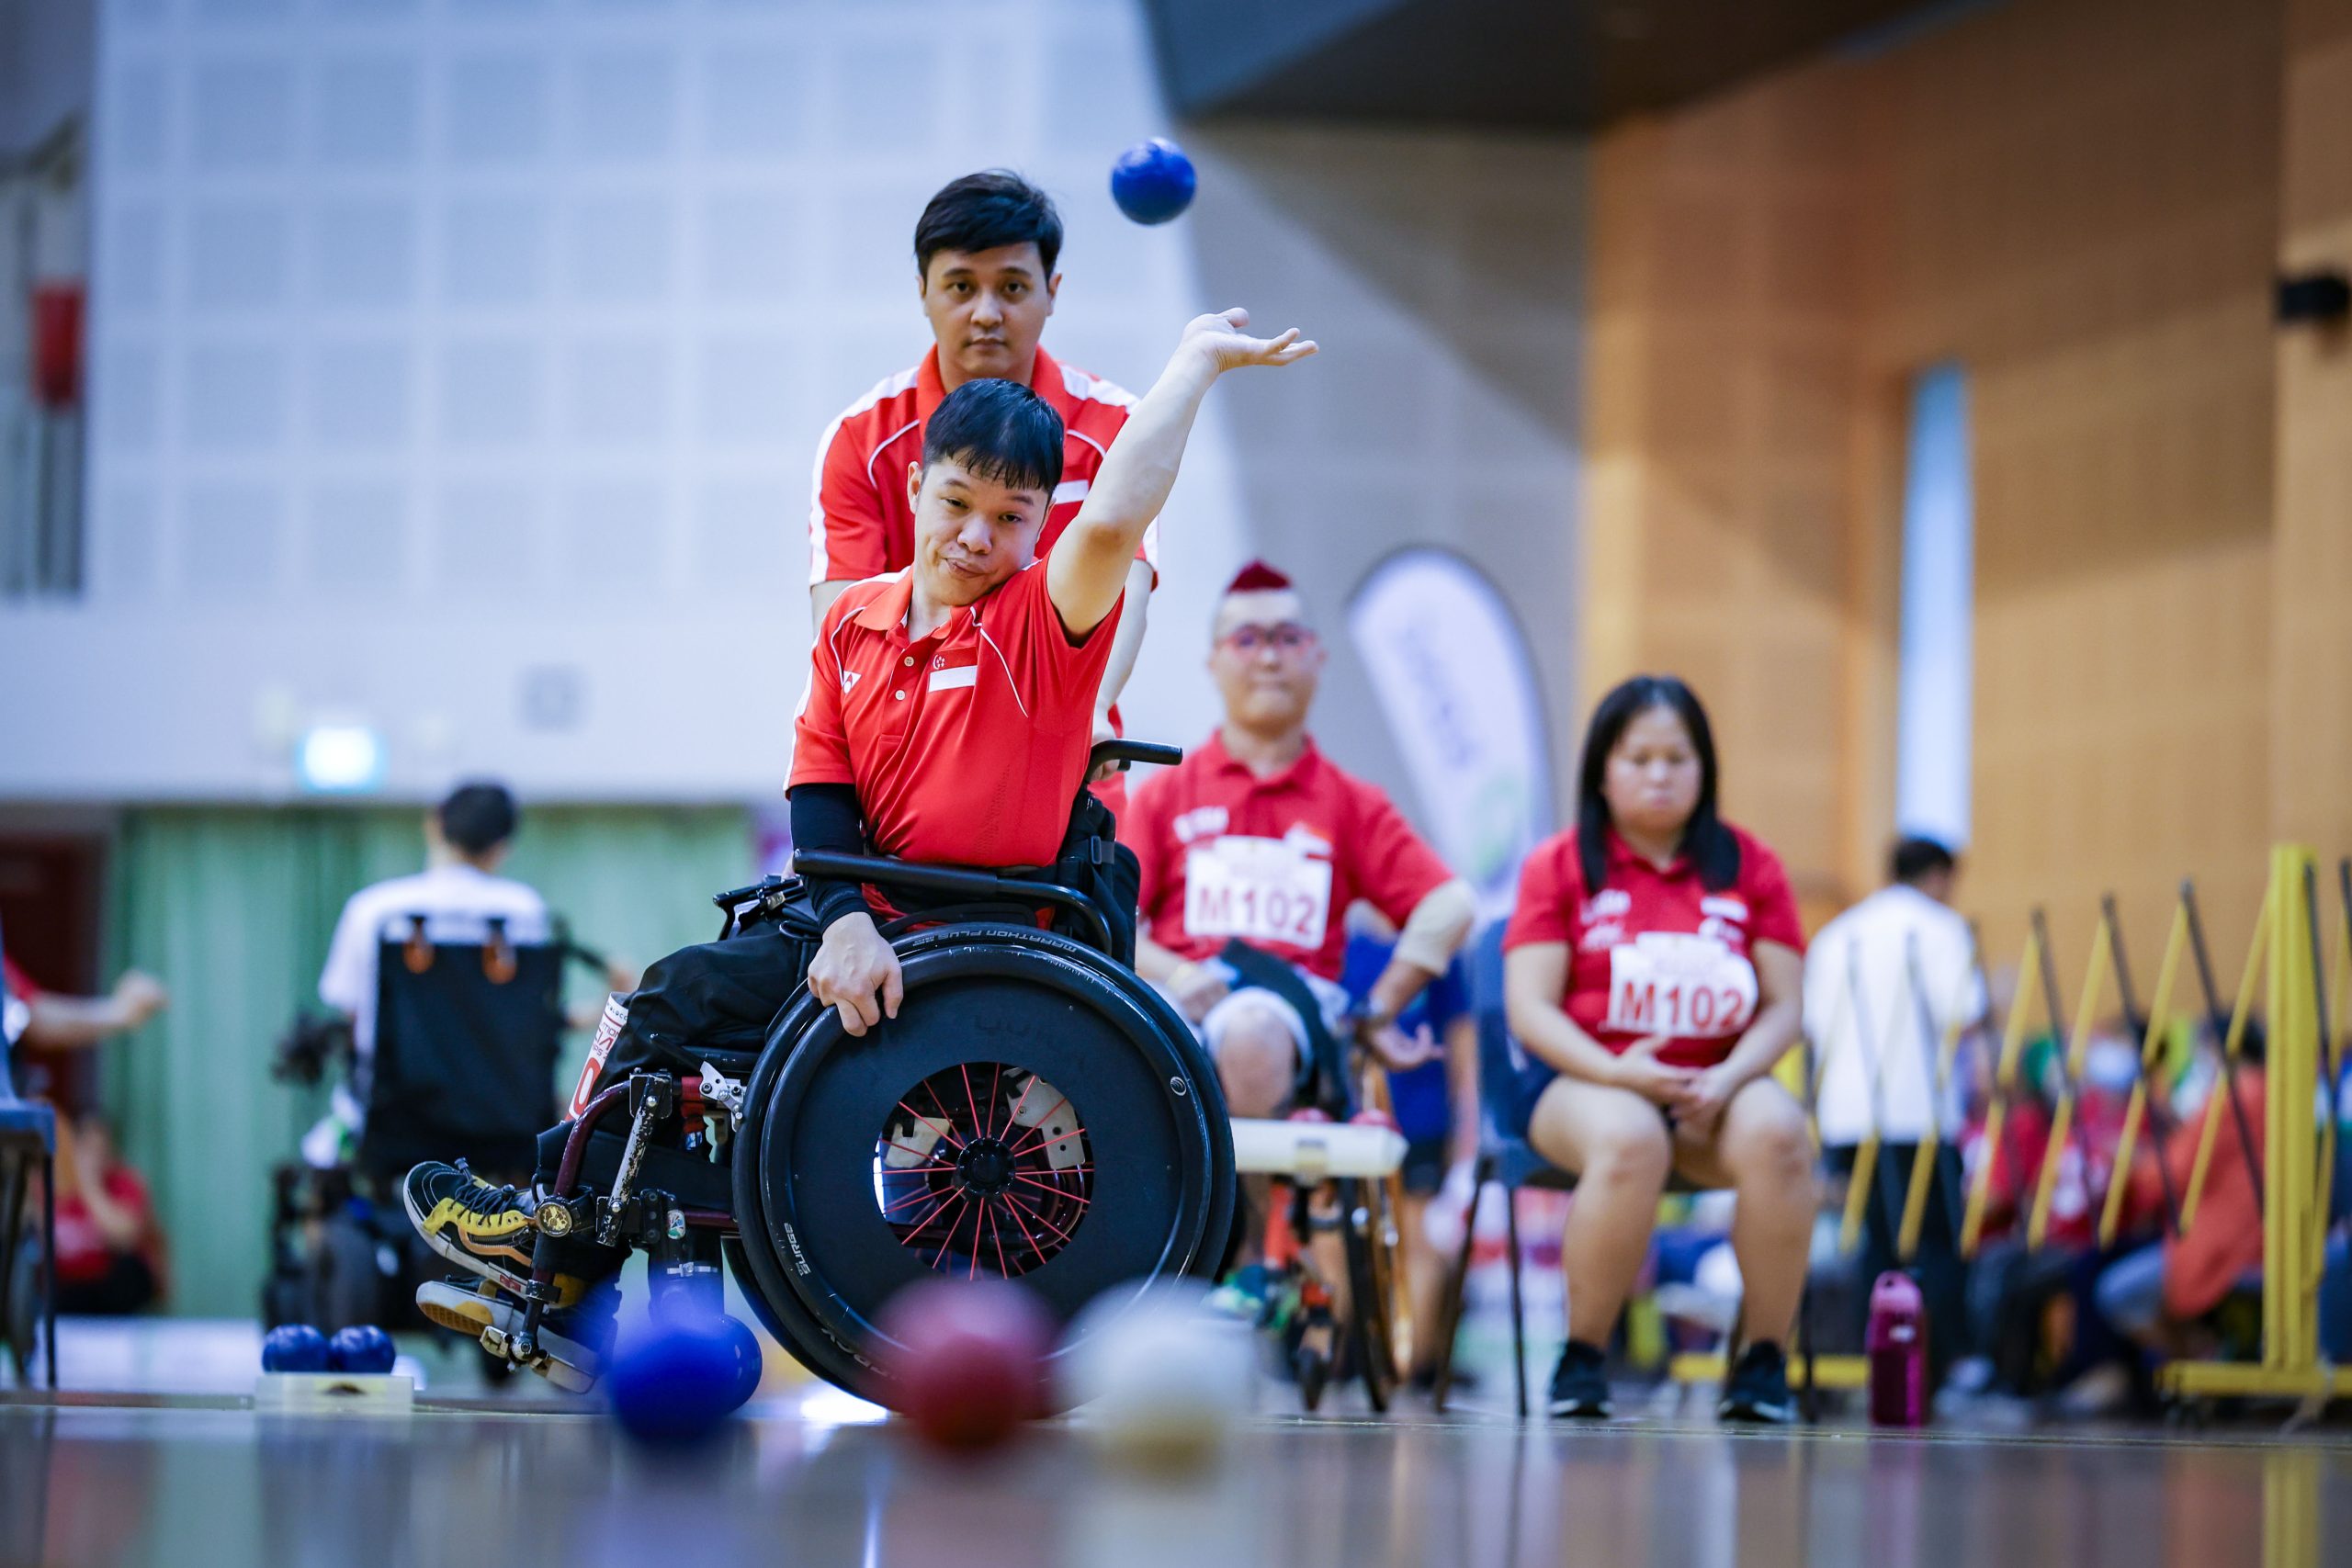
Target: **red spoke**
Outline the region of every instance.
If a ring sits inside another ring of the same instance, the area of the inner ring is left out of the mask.
[[[1031,1185],[1041,1188],[1077,1203],[1081,1207],[1089,1206],[1091,1200],[1080,1194],[1025,1175],[1019,1175],[1019,1179]]]
[[[902,1243],[909,1244],[951,1206],[959,1206],[968,1201],[965,1191],[959,1188],[955,1192],[951,1201],[944,1201],[919,1225],[901,1239]],[[960,1224],[958,1220],[951,1223],[948,1233],[951,1237],[956,1224]]]
[[[1048,1148],[1055,1145],[1081,1135],[1085,1130],[1082,1125],[1063,1134],[1045,1138],[1042,1143],[1027,1144],[1008,1151],[1009,1155],[1016,1156],[1035,1149]]]
[[[995,1249],[999,1266],[1000,1278],[1011,1278],[1011,1271],[1006,1264],[995,1215],[994,1205],[992,1201],[985,1206],[988,1217],[990,1238]]]
[[[1014,1126],[1018,1124],[1019,1112],[1025,1104],[1027,1098],[1039,1080],[1038,1076],[1033,1072],[1012,1109],[1003,1136],[1010,1138]]]
[[[1001,1076],[1003,1069],[1003,1063],[992,1063],[990,1112],[1001,1102]],[[989,1124],[989,1119],[983,1119],[981,1125],[985,1131]]]
[[[967,1105],[972,1112],[972,1126],[976,1133],[985,1133],[985,1125],[968,1074],[968,1063],[959,1064],[958,1070],[967,1092]]]
[[[1032,1249],[1042,1260],[1046,1255],[1044,1246],[1021,1220],[1022,1208],[1011,1194],[1005,1194],[1006,1200],[1014,1213],[1016,1224]]]
[[[1035,1220],[1067,1243],[1071,1239],[1069,1232],[1065,1231],[1046,1217],[1040,1210],[1023,1203],[1022,1200],[1008,1193],[1008,1201],[1012,1201]]]
[[[909,1202],[917,1201],[928,1197],[944,1199],[952,1195],[954,1189],[943,1192],[925,1184],[911,1192],[907,1193],[882,1205],[881,1212],[887,1215],[892,1210]]]
[[[926,1124],[933,1127],[952,1146],[960,1150],[962,1143],[952,1135],[952,1127],[950,1123],[936,1122],[916,1111],[901,1100],[898,1102],[899,1107]]]
[[[895,1139],[888,1139],[891,1146],[922,1156],[926,1163],[950,1171],[956,1168],[956,1163],[942,1158],[933,1152],[905,1144]],[[885,1174],[908,1173],[922,1167],[893,1168],[885,1166]]]

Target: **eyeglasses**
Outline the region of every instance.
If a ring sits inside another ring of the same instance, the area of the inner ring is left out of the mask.
[[[1315,643],[1317,636],[1311,628],[1296,623],[1286,622],[1271,626],[1245,625],[1236,628],[1219,640],[1223,645],[1246,657],[1254,655],[1270,647],[1284,654],[1294,653]]]

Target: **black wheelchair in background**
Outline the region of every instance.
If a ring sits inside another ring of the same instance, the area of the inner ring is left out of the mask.
[[[1236,1195],[1231,1134],[1215,1071],[1182,1018],[1133,970],[1135,862],[1112,838],[1109,814],[1082,792],[1060,854],[1050,867],[991,872],[803,851],[796,874],[719,895],[723,940],[775,925],[797,946],[803,972],[822,936],[797,877],[858,882],[881,890],[899,915],[881,928],[902,961],[904,999],[898,1017],[856,1038],[802,987],[774,1020],[757,1051],[695,1050],[697,1070],[641,1070],[603,1085],[567,1132],[557,1177],[537,1211],[536,1266],[517,1332],[484,1331],[485,1348],[531,1364],[560,1263],[582,1237],[648,1253],[652,1311],[717,1310],[723,1262],[774,1338],[818,1376],[882,1404],[897,1403],[876,1353],[885,1303],[922,1279],[1019,1280],[1062,1323],[1111,1289],[1172,1276],[1213,1276],[1226,1256]],[[1177,750],[1119,740],[1095,747],[1091,764],[1178,761]]]
[[[416,1162],[460,1160],[501,1180],[528,1181],[537,1135],[557,1117],[556,1074],[566,1022],[561,987],[568,962],[605,969],[604,957],[570,941],[560,925],[548,942],[510,942],[503,919],[492,919],[481,943],[432,942],[419,915],[379,943],[375,1041],[356,1145],[279,1165],[274,1172],[269,1276],[263,1288],[264,1326],[307,1322],[327,1332],[362,1323],[400,1330],[430,1326],[413,1305],[416,1285],[439,1276],[438,1261],[411,1226],[398,1199],[401,1177]],[[350,1023],[341,1017],[303,1016],[279,1043],[273,1077],[311,1087],[356,1071]]]

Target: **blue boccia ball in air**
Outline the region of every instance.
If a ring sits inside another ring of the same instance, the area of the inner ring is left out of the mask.
[[[1129,219],[1148,226],[1167,222],[1183,212],[1193,200],[1198,182],[1194,166],[1182,149],[1169,140],[1154,138],[1130,147],[1114,162],[1111,178],[1112,191],[1118,207]]]
[[[708,1438],[746,1397],[741,1355],[742,1325],[718,1314],[688,1314],[647,1324],[622,1342],[604,1382],[613,1415],[628,1437],[651,1448],[680,1448]]]
[[[374,1325],[354,1325],[336,1331],[327,1345],[332,1369],[337,1371],[362,1374],[380,1374],[391,1372],[396,1358],[395,1347],[387,1331]]]
[[[262,1352],[262,1368],[266,1372],[322,1372],[330,1370],[330,1351],[327,1338],[315,1327],[306,1325],[286,1325],[270,1330],[265,1338]]]

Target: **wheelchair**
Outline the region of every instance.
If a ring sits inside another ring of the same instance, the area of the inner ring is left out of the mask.
[[[264,1326],[306,1322],[330,1334],[341,1327],[370,1324],[399,1331],[431,1327],[414,1306],[415,1288],[438,1275],[438,1263],[407,1221],[397,1195],[402,1173],[420,1160],[460,1160],[503,1179],[528,1179],[537,1133],[556,1117],[555,1075],[565,1023],[560,985],[567,962],[605,969],[603,956],[571,941],[560,923],[549,942],[510,942],[503,919],[492,919],[481,943],[435,942],[414,917],[379,945],[377,1040],[356,1145],[330,1120],[320,1145],[275,1168],[269,1241],[271,1270],[261,1290]],[[299,1017],[278,1043],[272,1077],[311,1087],[344,1077],[355,1062],[349,1021],[307,1013]]]
[[[1266,1259],[1278,1282],[1269,1326],[1277,1327],[1305,1409],[1314,1413],[1335,1375],[1351,1374],[1360,1382],[1373,1411],[1385,1415],[1400,1382],[1410,1374],[1414,1348],[1410,1297],[1404,1276],[1401,1221],[1404,1195],[1400,1170],[1375,1176],[1336,1176],[1318,1180],[1309,1172],[1278,1179],[1280,1219],[1269,1214]],[[1317,1001],[1285,962],[1234,941],[1219,955],[1240,984],[1263,988],[1288,1000],[1306,1028],[1309,1045],[1301,1061],[1294,1119],[1396,1124],[1384,1066],[1359,1046],[1340,1041],[1326,1025]],[[1340,1258],[1337,1276],[1317,1257],[1312,1238],[1336,1235]]]
[[[1133,969],[1135,863],[1111,835],[1108,813],[1082,791],[1060,856],[1050,868],[986,871],[803,850],[785,877],[718,894],[722,941],[773,924],[797,946],[803,967],[822,937],[799,878],[857,882],[881,890],[902,914],[881,927],[901,961],[905,998],[897,1018],[857,1039],[800,985],[752,1051],[689,1048],[700,1070],[644,1069],[603,1083],[564,1134],[558,1172],[537,1210],[534,1268],[516,1331],[483,1330],[484,1347],[520,1363],[548,1367],[537,1337],[560,1264],[582,1239],[647,1253],[652,1314],[718,1309],[722,1269],[734,1276],[764,1329],[808,1371],[865,1399],[898,1405],[878,1322],[899,1291],[925,1279],[1018,1280],[1063,1324],[1104,1293],[1160,1279],[1213,1276],[1225,1259],[1237,1192],[1230,1130],[1216,1075],[1186,1023]],[[1095,746],[1089,766],[1181,761],[1175,748],[1116,740]]]

